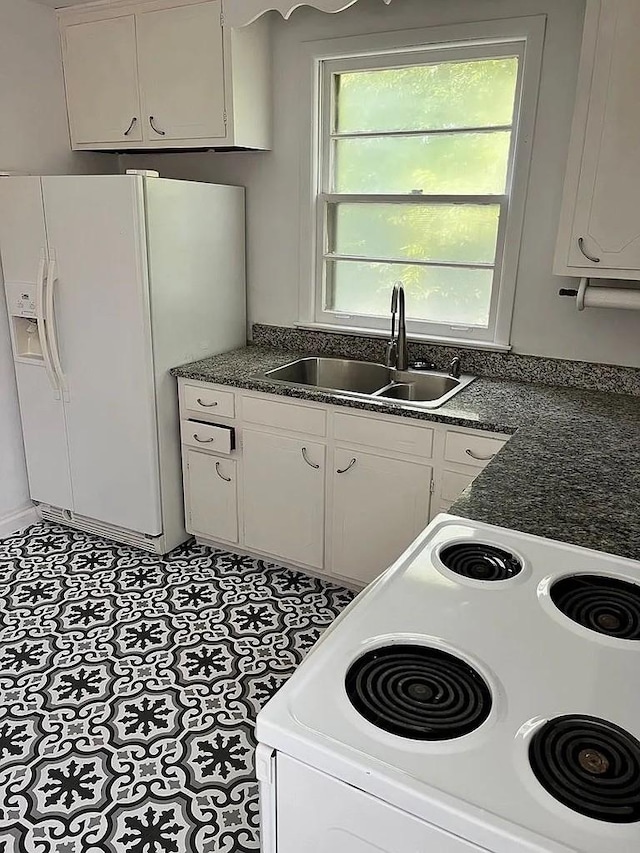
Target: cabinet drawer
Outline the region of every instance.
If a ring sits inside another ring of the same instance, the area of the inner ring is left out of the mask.
[[[181,438],[182,444],[203,450],[215,451],[219,453],[230,454],[234,447],[234,432],[232,428],[201,423],[184,419],[181,423]]]
[[[431,458],[433,443],[433,429],[405,424],[400,419],[396,422],[385,421],[367,417],[336,414],[334,418],[334,435],[336,440],[390,450],[401,453]]]
[[[446,438],[445,453],[445,459],[450,462],[483,467],[488,464],[505,444],[505,440],[477,435],[471,435],[459,432],[449,431]]]
[[[242,417],[244,421],[261,425],[279,428],[284,430],[320,436],[326,435],[326,414],[325,410],[252,397],[244,397],[242,403]]]
[[[441,494],[441,501],[445,503],[450,504],[457,499],[464,490],[475,478],[479,472],[461,473],[449,471],[443,471]]]
[[[233,393],[222,391],[204,386],[200,386],[185,384],[183,390],[185,408],[190,412],[201,414],[215,415],[217,417],[233,418],[235,414],[235,401]]]

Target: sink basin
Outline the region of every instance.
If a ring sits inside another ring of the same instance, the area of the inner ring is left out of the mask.
[[[372,394],[391,382],[391,371],[383,365],[360,361],[329,358],[312,358],[301,359],[281,367],[269,371],[264,375],[270,379],[305,386],[363,394]]]
[[[376,396],[393,399],[417,402],[430,402],[441,398],[460,387],[461,381],[453,377],[439,374],[397,374],[398,378],[402,377],[402,381],[396,381],[390,386],[379,391]]]
[[[465,375],[456,378],[444,373],[413,371],[397,371],[380,364],[346,359],[309,357],[297,360],[278,368],[273,369],[255,377],[287,385],[312,388],[328,392],[348,394],[375,400],[397,401],[400,405],[404,404],[424,408],[437,408],[473,381],[474,377]]]

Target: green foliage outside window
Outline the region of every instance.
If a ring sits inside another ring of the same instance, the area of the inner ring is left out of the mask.
[[[328,251],[337,258],[327,262],[326,310],[380,316],[388,315],[390,291],[395,281],[403,281],[407,294],[407,312],[409,317],[436,323],[487,326],[500,215],[499,199],[490,204],[464,203],[433,203],[429,195],[504,195],[506,188],[518,67],[516,56],[343,73],[335,76],[335,102],[333,150],[333,193],[372,196],[383,194],[420,196],[423,203],[385,203],[369,197],[364,204],[349,203],[347,198],[328,207]],[[340,255],[355,256],[350,260],[339,260]],[[417,265],[411,261],[425,261],[433,265]]]

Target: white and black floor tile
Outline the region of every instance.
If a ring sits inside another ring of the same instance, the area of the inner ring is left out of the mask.
[[[188,543],[163,559],[54,525],[40,524],[0,543],[0,853],[242,853],[259,850],[259,815],[254,763],[256,713],[287,679],[324,630],[353,597],[349,590],[265,563]]]

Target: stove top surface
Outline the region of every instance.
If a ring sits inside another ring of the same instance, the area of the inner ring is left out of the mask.
[[[398,563],[363,592],[326,634],[294,676],[258,716],[257,739],[287,753],[366,789],[434,822],[433,808],[443,804],[450,819],[465,814],[529,844],[524,850],[636,853],[640,846],[640,563],[448,516],[439,516]],[[468,840],[487,843],[485,834]]]

